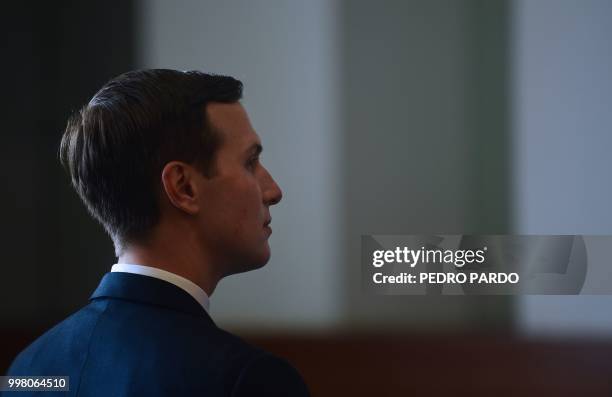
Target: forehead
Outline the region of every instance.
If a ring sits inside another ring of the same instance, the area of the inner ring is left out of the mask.
[[[239,103],[225,103],[214,102],[207,104],[205,110],[207,119],[211,124],[218,134],[220,134],[222,147],[239,150],[246,148],[256,143],[260,143],[260,138],[254,130],[251,124],[247,113],[243,106]]]

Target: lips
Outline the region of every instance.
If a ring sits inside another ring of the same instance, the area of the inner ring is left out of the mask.
[[[271,218],[265,222],[263,226],[265,231],[267,232],[268,237],[272,234],[272,230],[270,226],[269,226],[271,222]]]

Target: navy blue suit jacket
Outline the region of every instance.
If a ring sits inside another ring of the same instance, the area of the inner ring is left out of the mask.
[[[217,327],[202,307],[186,292],[170,283],[147,276],[116,272],[106,274],[86,306],[51,329],[34,342],[15,359],[7,375],[50,376],[69,376],[70,392],[57,392],[63,396],[308,396],[307,388],[296,370],[285,361],[252,346]],[[36,394],[20,392],[20,396]],[[42,396],[49,396],[51,392],[42,392]]]

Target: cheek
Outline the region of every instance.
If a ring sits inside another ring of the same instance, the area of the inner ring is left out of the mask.
[[[260,226],[263,227],[264,218],[261,204],[257,200],[257,195],[253,195],[253,197],[249,197],[245,194],[242,201],[241,201],[236,208],[235,215],[235,221],[237,225],[237,229],[240,229],[246,233]]]
[[[232,224],[231,226],[231,233],[238,237],[244,235],[244,231],[248,229],[248,224],[247,219],[249,211],[245,207],[240,207],[232,214],[231,219]]]
[[[243,233],[251,229],[255,226],[260,224],[263,228],[264,216],[262,197],[258,185],[253,182],[249,183],[243,183],[235,186],[224,198],[224,202],[227,206],[227,213],[233,224],[232,230],[237,233]]]

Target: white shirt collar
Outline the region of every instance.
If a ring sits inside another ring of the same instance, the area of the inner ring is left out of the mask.
[[[152,277],[168,282],[182,289],[194,298],[206,311],[208,314],[210,304],[208,296],[204,290],[191,281],[185,278],[170,272],[157,268],[148,266],[120,263],[112,265],[111,272],[120,272],[136,274]]]

